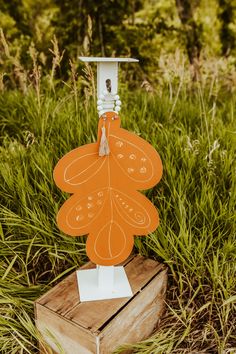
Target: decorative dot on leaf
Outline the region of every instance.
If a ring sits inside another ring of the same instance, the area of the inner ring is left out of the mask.
[[[118,154],[117,157],[119,159],[121,159],[125,156],[122,154]]]
[[[115,145],[118,147],[121,147],[125,144],[121,141],[117,141]]]
[[[76,218],[77,221],[82,221],[84,218],[84,216],[82,215],[78,215]]]

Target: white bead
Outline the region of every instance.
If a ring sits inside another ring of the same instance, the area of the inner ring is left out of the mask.
[[[121,105],[121,101],[120,100],[116,100],[116,105],[120,106]]]
[[[120,96],[119,95],[115,95],[114,99],[115,97],[115,100],[119,100]]]
[[[121,108],[120,106],[115,106],[115,111],[119,112]]]
[[[102,93],[100,96],[99,94],[99,99],[102,100],[104,100],[105,97]]]
[[[100,117],[103,113],[103,112],[102,110],[98,112],[98,113]]]
[[[97,108],[99,111],[103,109],[103,107],[104,106],[100,105],[98,106],[97,107]]]
[[[100,105],[103,103],[103,100],[99,99],[98,101],[97,99],[97,104]]]

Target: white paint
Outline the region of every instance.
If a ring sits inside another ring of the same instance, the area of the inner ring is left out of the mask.
[[[105,101],[115,100],[114,96],[117,94],[118,90],[118,62],[100,62],[97,66],[97,93],[98,99],[102,93],[105,97]],[[107,84],[107,80],[111,80],[110,89],[111,87],[111,92],[108,91]],[[112,93],[114,92],[115,94]]]
[[[113,290],[114,284],[114,266],[103,266],[97,265],[98,279],[98,286],[100,289],[104,289]]]
[[[125,58],[109,57],[111,58],[105,57],[81,57],[80,55],[79,59],[84,62],[139,62],[139,60],[138,59],[130,58]]]
[[[90,301],[109,299],[115,298],[130,297],[133,295],[125,270],[122,266],[115,267],[111,266],[112,267],[107,266],[105,271],[104,267],[86,270],[80,270],[76,272],[81,302]],[[112,283],[112,271],[113,270],[114,279]],[[110,278],[111,284],[108,283]],[[110,285],[113,283],[113,286]]]
[[[99,100],[99,103],[97,108],[99,116],[107,112],[113,111],[117,114],[120,110],[121,101],[119,99],[119,94],[117,96],[118,88],[118,62],[138,62],[138,59],[130,58],[117,58],[95,57],[79,57],[80,60],[84,62],[97,62],[97,96]],[[119,100],[117,104],[114,100]]]

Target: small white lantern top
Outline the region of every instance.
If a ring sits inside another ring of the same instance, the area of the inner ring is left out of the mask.
[[[132,58],[128,58],[122,57],[124,58],[105,57],[79,57],[80,60],[86,62],[139,62],[139,60],[137,59]]]
[[[97,95],[98,99],[97,104],[98,104],[97,108],[99,113],[99,116],[106,112],[111,111],[119,112],[120,108],[121,102],[118,95],[117,96],[118,90],[118,62],[138,62],[138,59],[131,58],[95,57],[79,57],[80,60],[84,62],[97,62]],[[113,106],[115,102],[115,107]]]

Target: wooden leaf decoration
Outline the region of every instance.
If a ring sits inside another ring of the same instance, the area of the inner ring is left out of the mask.
[[[147,189],[158,183],[162,175],[162,164],[159,156],[155,149],[143,139],[121,128],[119,119],[114,112],[107,112],[105,121],[101,116],[98,126],[98,139],[97,143],[88,144],[75,149],[68,153],[59,161],[54,170],[54,181],[60,189],[73,194],[64,204],[59,211],[57,218],[59,228],[64,232],[72,236],[88,235],[86,246],[88,257],[95,263],[101,265],[113,265],[118,264],[127,258],[132,251],[134,240],[134,235],[145,235],[155,230],[159,223],[158,212],[154,206],[139,190]],[[101,129],[105,125],[107,139],[109,144],[110,154],[101,157],[98,153],[101,136]]]

